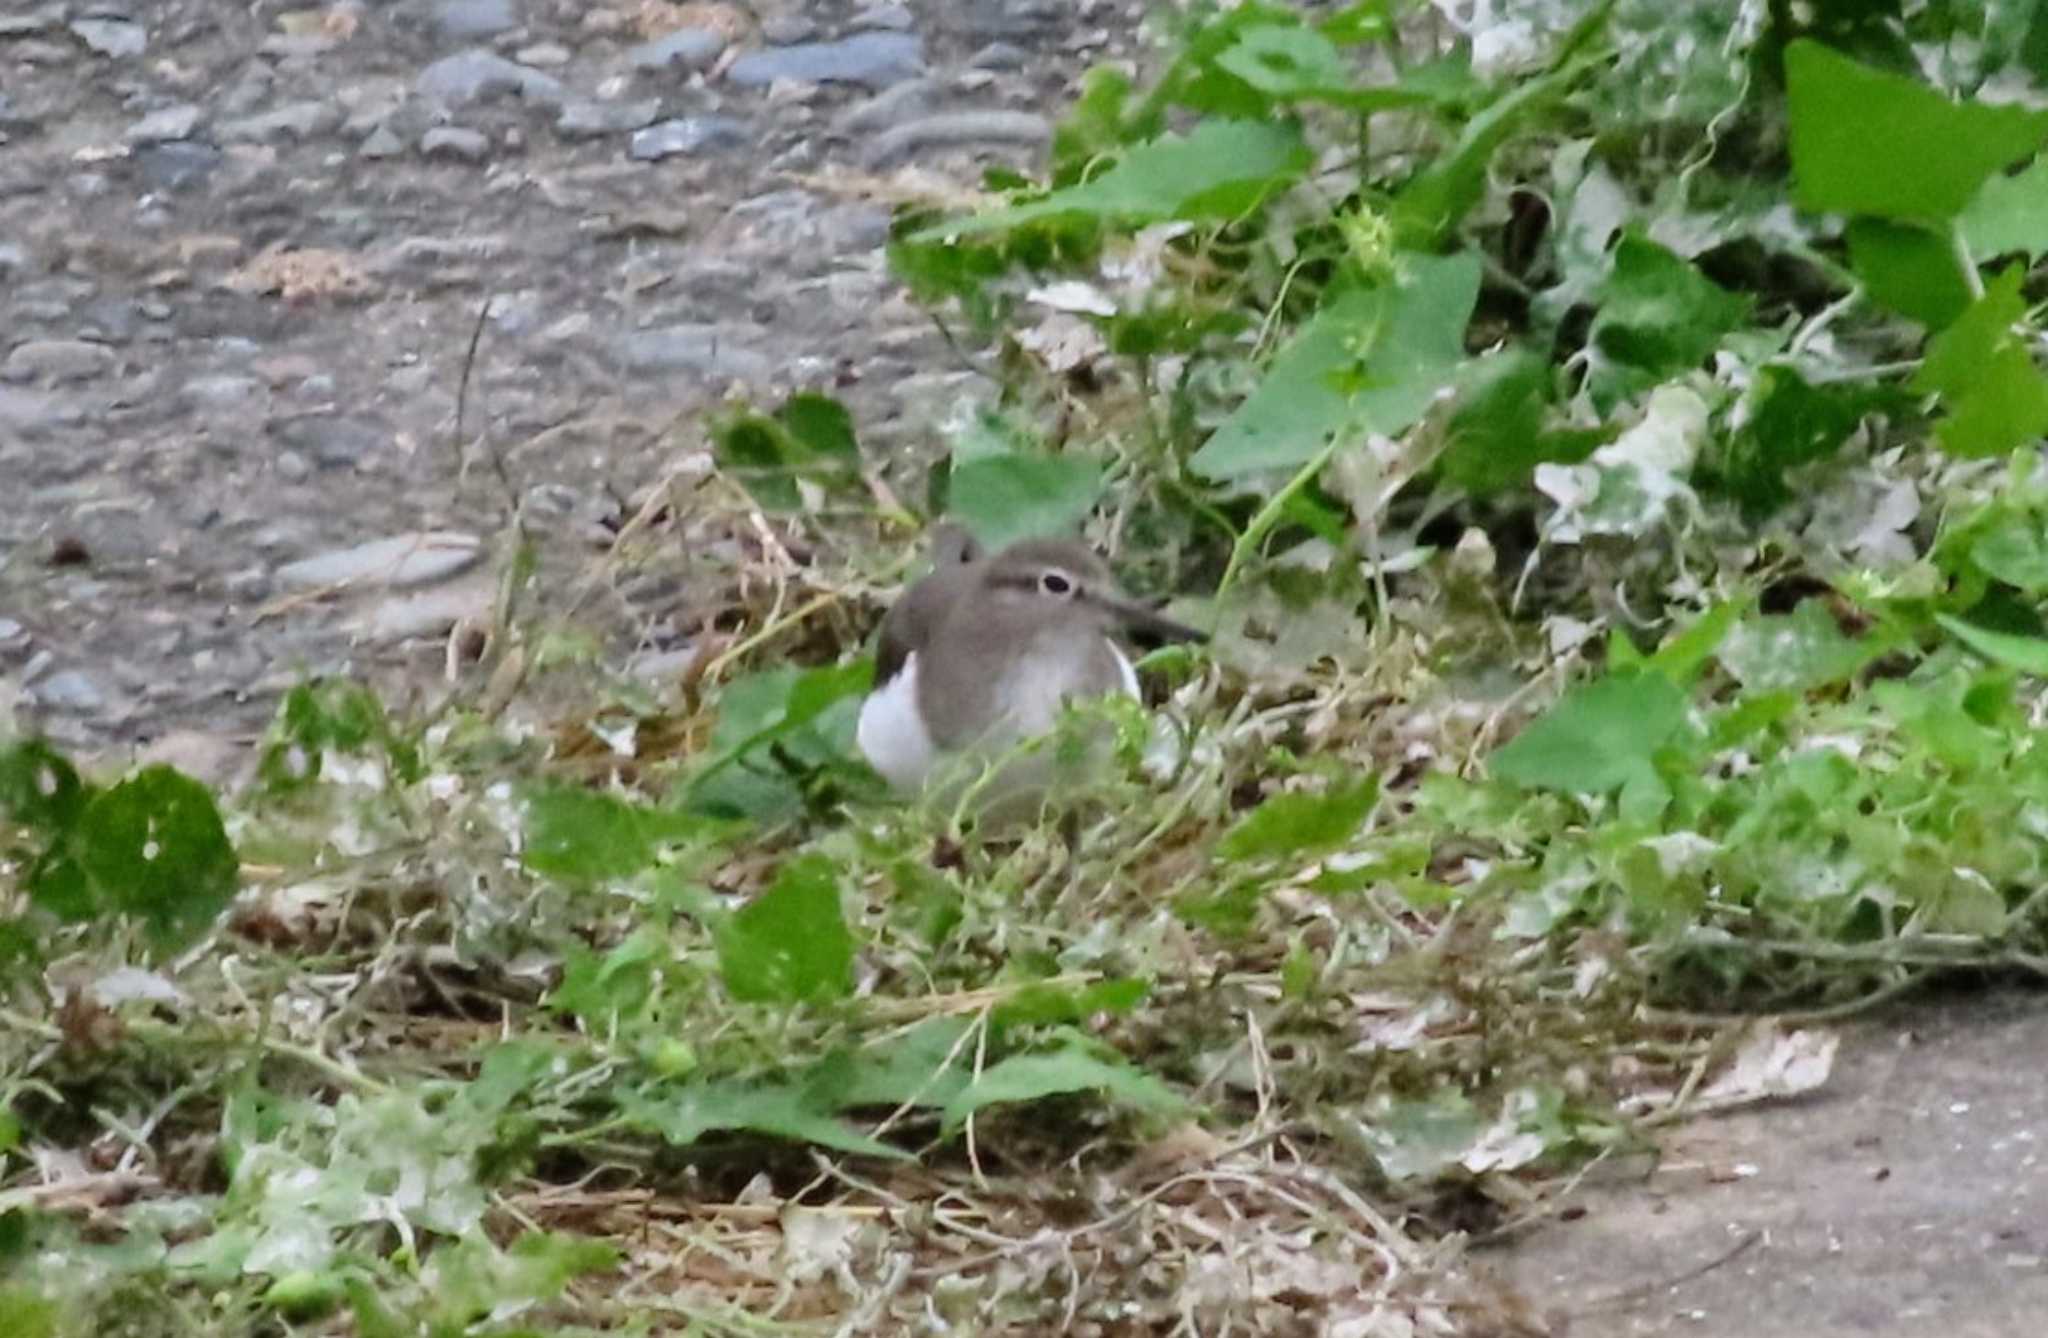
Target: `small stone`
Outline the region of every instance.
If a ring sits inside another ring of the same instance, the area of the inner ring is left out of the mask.
[[[266,432],[282,445],[304,451],[320,468],[355,468],[389,447],[393,435],[388,425],[373,417],[315,412],[270,421],[265,427]]]
[[[1071,0],[954,0],[956,21],[970,38],[984,41],[994,39],[1020,39],[1036,36],[1072,21]]]
[[[489,154],[490,144],[488,138],[481,132],[464,127],[444,126],[428,130],[421,138],[420,149],[422,156],[472,162],[482,161]]]
[[[1049,120],[1032,113],[995,110],[942,113],[899,125],[874,138],[862,152],[862,162],[869,168],[892,166],[918,152],[934,148],[987,144],[1007,144],[1034,147],[1049,143],[1053,130]]]
[[[0,243],[0,278],[19,278],[28,268],[28,255],[25,249],[16,243]]]
[[[480,48],[472,48],[434,62],[421,71],[415,84],[418,91],[424,98],[452,107],[513,93],[526,101],[556,107],[566,98],[565,88],[559,80]]]
[[[568,64],[574,56],[570,49],[557,43],[546,42],[536,44],[520,49],[514,57],[518,63],[535,67],[557,68]]]
[[[287,449],[279,452],[273,459],[273,467],[280,477],[290,482],[301,482],[312,473],[312,466],[305,456],[296,451]]]
[[[318,555],[281,566],[275,574],[281,584],[301,588],[370,584],[383,588],[397,589],[426,584],[463,571],[479,560],[484,549],[477,536],[446,531],[402,534]]]
[[[147,31],[139,24],[120,18],[80,18],[69,25],[70,31],[96,53],[116,59],[140,55],[148,46]]]
[[[912,31],[916,25],[915,17],[905,5],[896,3],[882,3],[869,6],[854,14],[847,24],[851,30],[888,30],[902,32]]]
[[[745,124],[727,117],[703,116],[668,120],[636,132],[630,141],[629,155],[639,161],[654,161],[673,156],[730,150],[745,146],[749,137]]]
[[[323,101],[302,101],[287,104],[270,112],[222,123],[217,129],[216,136],[222,144],[243,142],[274,143],[288,140],[304,142],[331,132],[340,126],[343,115],[338,107]]]
[[[79,670],[62,670],[43,679],[33,686],[34,697],[44,706],[50,709],[76,715],[92,715],[101,712],[107,705],[107,694],[92,677]]]
[[[404,151],[403,141],[388,125],[380,124],[365,138],[358,150],[359,155],[368,159],[377,160],[395,157]]]
[[[31,36],[52,30],[62,11],[54,12],[47,8],[41,12],[19,13],[0,15],[0,39],[13,39]]]
[[[211,145],[184,140],[141,147],[134,151],[131,160],[146,183],[156,191],[176,191],[203,184],[223,160],[223,153]]]
[[[1028,54],[1021,48],[1009,42],[999,40],[988,44],[973,54],[967,62],[969,68],[978,70],[1013,71],[1023,69]]]
[[[687,73],[707,70],[724,52],[728,44],[726,36],[714,30],[685,27],[628,50],[627,59],[632,68],[645,71],[679,68]]]
[[[129,127],[124,138],[132,145],[151,144],[188,139],[197,126],[202,113],[198,105],[186,103],[162,108],[145,116]]]
[[[626,102],[609,102],[578,100],[565,102],[555,124],[556,131],[565,138],[582,139],[638,130],[649,125],[659,113],[660,103],[658,98]]]
[[[817,25],[812,19],[800,14],[790,13],[768,17],[761,22],[760,30],[763,40],[774,45],[790,45],[805,42],[817,35]]]
[[[0,378],[17,382],[69,383],[97,378],[112,371],[117,361],[114,351],[102,344],[70,339],[31,340],[14,348],[0,368]]]
[[[630,370],[641,372],[690,372],[703,376],[750,380],[764,380],[774,368],[771,358],[750,345],[764,336],[759,327],[739,328],[715,324],[683,324],[631,332],[616,339],[613,348],[620,362]]]
[[[492,37],[517,27],[520,21],[510,0],[436,0],[433,9],[434,23],[442,36],[459,40],[470,40]]]
[[[357,636],[374,643],[387,644],[415,637],[442,635],[461,622],[483,619],[489,615],[498,592],[498,583],[485,572],[474,577],[439,588],[388,597],[351,622],[350,629]]]
[[[181,398],[193,407],[219,409],[241,407],[258,396],[261,384],[252,377],[229,374],[215,374],[195,377],[184,384],[179,393]]]
[[[837,40],[770,48],[747,53],[732,64],[725,76],[736,85],[762,88],[778,81],[856,83],[872,88],[885,88],[924,73],[923,41],[917,35],[891,32],[863,32]]]
[[[937,89],[935,82],[927,77],[905,81],[845,110],[833,121],[833,130],[840,135],[866,135],[878,132],[905,121],[924,116]]]

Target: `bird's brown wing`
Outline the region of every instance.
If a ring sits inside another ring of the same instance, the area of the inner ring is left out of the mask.
[[[874,684],[878,688],[890,681],[902,668],[909,655],[925,647],[960,586],[970,577],[965,563],[943,568],[915,583],[890,609],[884,619],[878,644]]]

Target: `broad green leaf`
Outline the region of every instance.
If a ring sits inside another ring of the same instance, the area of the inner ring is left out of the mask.
[[[1491,756],[1491,774],[1522,786],[1584,794],[1603,794],[1655,780],[1653,755],[1687,728],[1687,700],[1678,687],[1660,673],[1638,671],[1609,676],[1573,689],[1550,710]]]
[[[731,417],[713,429],[713,451],[720,468],[732,474],[765,510],[794,511],[802,508],[801,480],[827,487],[846,487],[858,481],[859,457],[848,412],[836,400],[811,392],[792,397],[771,416],[749,413]]]
[[[2031,595],[2048,594],[2048,534],[2039,515],[2031,513],[2010,513],[1999,517],[1974,541],[1969,550],[1970,560],[1987,574]]]
[[[1094,1044],[1075,1038],[1056,1052],[1013,1056],[988,1067],[949,1103],[944,1112],[944,1128],[957,1131],[973,1114],[994,1105],[1033,1101],[1055,1095],[1097,1090],[1124,1104],[1160,1113],[1181,1109],[1182,1099],[1157,1079]]]
[[[848,759],[860,700],[872,680],[873,665],[866,659],[841,665],[807,669],[786,667],[759,671],[734,680],[720,694],[718,720],[712,731],[713,755],[684,784],[680,804],[689,812],[725,818],[774,821],[803,811],[810,776],[829,775],[839,784],[858,779]]]
[[[804,392],[791,396],[776,413],[776,417],[795,440],[815,459],[835,461],[855,469],[859,467],[859,453],[850,411],[835,398],[815,392]]]
[[[2010,176],[1995,174],[1988,178],[1957,221],[1971,255],[1979,262],[2016,252],[2035,258],[2048,251],[2048,158],[2038,158],[2023,170]]]
[[[1697,368],[1748,315],[1749,298],[1719,287],[1678,255],[1639,233],[1626,233],[1615,248],[1612,267],[1598,294],[1598,310],[1588,338],[1612,368],[1605,379],[1624,394]]]
[[[1096,1015],[1106,1013],[1127,1014],[1144,1001],[1151,989],[1146,981],[1136,978],[1119,978],[1099,982],[1080,989],[1044,983],[1028,985],[1002,1001],[991,1011],[990,1024],[999,1030],[1010,1027],[1081,1023]]]
[[[720,967],[728,991],[738,1000],[762,1003],[811,1003],[846,998],[852,991],[854,941],[842,915],[838,868],[823,854],[800,856],[785,865],[771,887],[721,926],[716,936]]]
[[[1643,664],[1681,686],[1689,686],[1748,608],[1748,601],[1731,599],[1717,604],[1681,630],[1669,637]]]
[[[1811,386],[1790,366],[1771,364],[1759,369],[1753,391],[1752,410],[1740,431],[1727,443],[1722,482],[1724,487],[1754,515],[1766,515],[1792,499],[1793,493],[1785,478],[1788,471],[1831,457],[1844,444],[1868,414],[1891,408],[1904,408],[1895,392],[1852,385]]]
[[[0,1287],[0,1332],[12,1338],[58,1338],[61,1314],[56,1303],[41,1296],[36,1290],[24,1285]]]
[[[1105,467],[1099,458],[1077,454],[1045,455],[1006,454],[985,456],[954,466],[948,483],[947,508],[987,549],[996,550],[1020,538],[1071,534],[1094,507],[1101,494]]]
[[[628,878],[651,865],[657,844],[714,830],[706,820],[639,805],[613,795],[568,785],[544,784],[531,787],[525,792],[525,822],[522,858],[528,868],[544,875],[586,884]]]
[[[1402,276],[1395,286],[1352,290],[1327,302],[1276,356],[1258,387],[1190,459],[1190,466],[1210,479],[1227,480],[1268,469],[1295,468],[1314,458],[1340,429],[1395,434],[1412,425],[1454,375],[1463,358],[1463,336],[1477,299],[1481,266],[1475,257],[1463,254],[1449,257],[1402,256],[1397,264]]]
[[[1546,429],[1545,416],[1552,399],[1553,372],[1549,361],[1527,350],[1517,349],[1489,356],[1472,365],[1459,404],[1448,425],[1440,466],[1446,479],[1478,497],[1527,486],[1536,466],[1545,463],[1577,463],[1588,457],[1604,437],[1598,431]]]
[[[1245,29],[1235,45],[1220,54],[1214,63],[1272,99],[1281,101],[1299,100],[1335,103],[1359,114],[1433,101],[1433,95],[1404,83],[1376,86],[1362,84],[1331,39],[1321,31],[1304,26],[1271,24]]]
[[[1744,620],[1728,632],[1717,651],[1718,660],[1752,695],[1787,691],[1804,691],[1843,682],[1859,671],[1880,650],[1879,646],[1845,636],[1824,601],[1809,598],[1787,615],[1763,615]]]
[[[342,679],[326,679],[298,684],[287,693],[269,729],[258,773],[267,788],[284,793],[303,788],[320,778],[325,752],[352,754],[382,752],[397,783],[410,785],[424,773],[416,744],[394,731],[377,696],[363,684]]]
[[[209,927],[235,895],[240,864],[207,788],[166,766],[150,766],[95,797],[83,810],[70,836],[70,848],[99,905],[108,911],[135,916],[159,939],[174,944]]]
[[[663,931],[645,924],[604,953],[571,943],[566,951],[561,981],[547,996],[548,1008],[579,1017],[595,1031],[608,1032],[622,1019],[642,1014],[654,996],[655,979],[674,962],[674,954]]]
[[[929,1018],[883,1044],[872,1045],[847,1055],[844,1075],[830,1086],[837,1109],[877,1107],[892,1108],[908,1103],[933,1108],[945,1106],[968,1084],[975,1060],[974,1044],[961,1040],[972,1025],[967,1019],[946,1016]],[[820,1090],[813,1079],[812,1091]]]
[[[1848,225],[1846,235],[1852,266],[1872,299],[1934,330],[1944,328],[1965,310],[1973,300],[1971,279],[1963,273],[1955,247],[1948,236],[1921,226],[1872,218],[1857,218]]]
[[[852,1128],[829,1109],[820,1109],[804,1084],[781,1081],[749,1082],[729,1079],[622,1095],[620,1112],[633,1123],[658,1134],[676,1146],[690,1146],[709,1133],[737,1131],[753,1132],[853,1153],[907,1161],[910,1155]]]
[[[1803,209],[1939,222],[1956,216],[1995,172],[2038,151],[2048,139],[2048,113],[2014,106],[1952,101],[1918,81],[1867,67],[1809,38],[1792,42],[1785,51],[1795,201]]]
[[[0,749],[0,816],[49,837],[56,837],[71,829],[94,794],[67,759],[42,740],[28,740]]]
[[[2025,267],[2015,265],[1988,281],[1983,296],[1932,341],[1912,387],[1918,391],[1940,393],[1949,411],[1937,427],[1937,438],[1950,453],[1972,457],[2004,454],[2048,432],[2048,380],[2036,366],[2025,341],[2013,330],[2027,306],[2020,289]]]
[[[2048,639],[2015,635],[1986,629],[1947,614],[1936,614],[1936,621],[1972,650],[1987,659],[2038,677],[2048,678]]]
[[[1232,861],[1313,856],[1339,846],[1358,835],[1361,825],[1379,800],[1379,777],[1368,775],[1349,785],[1335,785],[1320,793],[1284,792],[1270,796],[1237,822],[1218,844],[1219,857]]]
[[[1496,151],[1527,117],[1559,98],[1592,65],[1577,60],[1563,69],[1520,83],[1494,101],[1465,125],[1456,144],[1399,190],[1388,213],[1399,245],[1424,252],[1438,248],[1483,196],[1488,167]]]
[[[1310,165],[1311,156],[1296,127],[1280,122],[1209,120],[1185,136],[1170,133],[1130,150],[1116,164],[1084,183],[1054,191],[1042,199],[978,215],[949,220],[912,235],[911,242],[970,236],[1064,215],[1084,215],[1133,225],[1179,218],[1192,221],[1233,219],[1249,212],[1271,194],[1295,182]]]

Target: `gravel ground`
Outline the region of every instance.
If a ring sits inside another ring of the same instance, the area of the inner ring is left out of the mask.
[[[882,252],[892,191],[906,181],[972,184],[989,162],[1032,163],[1087,64],[1135,56],[1141,7],[1073,0],[926,0],[922,3],[667,3],[662,0],[376,0],[297,10],[239,0],[77,0],[14,10],[0,4],[0,707],[74,748],[143,744],[174,731],[245,732],[262,726],[281,690],[305,672],[438,673],[450,624],[489,606],[488,545],[518,494],[556,580],[608,539],[601,523],[702,444],[702,413],[734,393],[767,405],[792,388],[827,388],[849,403],[878,473],[929,450],[937,420],[982,385],[888,276]],[[677,625],[646,615],[623,654],[674,649]],[[674,581],[626,594],[657,605]],[[486,307],[466,396],[463,368]]]

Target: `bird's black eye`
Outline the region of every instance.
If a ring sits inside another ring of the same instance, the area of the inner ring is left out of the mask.
[[[1070,595],[1073,589],[1073,582],[1063,573],[1056,571],[1046,571],[1041,577],[1041,587],[1046,593],[1058,596]]]

